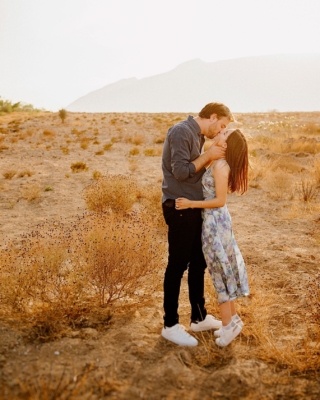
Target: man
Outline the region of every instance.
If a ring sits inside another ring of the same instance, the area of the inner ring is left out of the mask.
[[[183,197],[193,200],[203,200],[201,179],[207,165],[212,161],[224,157],[225,149],[212,145],[205,153],[201,154],[206,137],[212,139],[234,119],[228,107],[220,103],[208,103],[200,112],[197,117],[189,116],[187,120],[178,123],[169,129],[164,145],[162,159],[163,180],[162,187],[162,202],[163,214],[168,227],[168,262],[164,279],[164,327],[161,332],[163,337],[179,345],[194,346],[198,344],[197,340],[185,330],[183,326],[179,324],[178,304],[181,282],[184,271],[188,268],[188,276],[189,298],[191,306],[191,320],[190,329],[195,332],[220,328],[223,324],[211,315],[207,315],[204,296],[204,274],[206,265],[202,250],[201,236],[202,222],[201,209],[187,209],[179,211],[175,207],[175,199]]]

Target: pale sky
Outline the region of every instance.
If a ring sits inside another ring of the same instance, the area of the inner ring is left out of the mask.
[[[183,62],[198,58],[207,62],[259,55],[298,53],[320,53],[320,0],[129,0],[0,0],[0,96],[5,99],[30,103],[37,107],[55,111],[68,105],[81,96],[121,79],[133,77],[141,78],[167,72]]]

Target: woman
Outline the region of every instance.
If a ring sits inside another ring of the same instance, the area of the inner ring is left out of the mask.
[[[202,244],[204,256],[217,293],[222,322],[222,328],[215,332],[217,346],[225,347],[241,332],[243,324],[235,309],[235,300],[240,297],[249,295],[249,290],[246,269],[243,259],[234,237],[231,222],[231,218],[226,205],[227,192],[243,194],[248,190],[248,148],[245,136],[238,130],[225,130],[220,132],[216,137],[216,145],[226,147],[225,160],[221,159],[214,162],[208,167],[202,178],[202,184],[204,196],[204,201],[193,201],[183,198],[177,198],[176,203],[176,209],[197,208],[203,208]]]

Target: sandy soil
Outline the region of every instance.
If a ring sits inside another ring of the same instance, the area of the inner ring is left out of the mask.
[[[131,311],[115,310],[109,325],[101,329],[92,324],[56,341],[45,343],[25,341],[23,324],[14,318],[0,321],[0,399],[101,399],[105,398],[130,399],[318,399],[320,391],[319,377],[314,373],[292,373],[283,365],[254,356],[251,350],[254,345],[245,325],[242,335],[226,349],[214,349],[212,333],[195,334],[200,343],[196,348],[179,347],[164,340],[160,335],[162,324],[162,295],[159,291],[148,305]],[[161,185],[161,156],[144,156],[143,149],[152,148],[157,152],[162,146],[154,143],[154,138],[164,134],[175,118],[184,119],[183,114],[165,115],[164,121],[156,123],[149,114],[70,114],[63,125],[56,114],[45,113],[41,114],[12,114],[0,117],[1,145],[6,147],[0,153],[0,200],[1,218],[0,235],[2,247],[10,240],[18,241],[22,234],[31,231],[40,221],[71,220],[86,210],[82,194],[83,188],[91,182],[93,172],[131,174],[141,183]],[[290,200],[274,199],[259,187],[252,187],[244,197],[229,195],[228,202],[236,237],[245,259],[254,292],[259,292],[259,281],[263,280],[266,297],[269,289],[278,301],[272,307],[270,329],[284,341],[289,340],[287,332],[276,329],[279,319],[286,319],[286,326],[291,326],[290,312],[293,308],[297,317],[294,323],[303,326],[305,301],[296,289],[297,285],[307,285],[308,279],[320,271],[319,232],[320,222],[319,213],[300,214],[292,218],[282,218],[290,206]],[[186,275],[183,280],[179,311],[181,321],[186,327],[189,323],[189,308]],[[245,131],[252,136],[259,133],[257,126],[260,119],[268,120],[269,115],[241,115]],[[207,309],[216,314],[217,307],[209,276],[206,276]],[[85,130],[90,143],[87,149],[80,148],[80,141],[72,129]],[[73,174],[69,165],[78,161],[86,162],[89,170]],[[320,114],[301,114],[298,121],[320,123]],[[137,134],[144,135],[144,143],[136,146],[127,140]],[[312,156],[307,154],[299,160],[307,171],[312,164]],[[94,154],[112,140],[112,148],[100,155]],[[13,179],[5,179],[3,174],[9,171],[17,171]],[[19,171],[32,171],[31,176],[18,177]],[[133,147],[140,148],[140,154],[135,156],[129,154]],[[256,319],[263,317],[263,310],[256,309]],[[43,130],[51,130],[54,134],[43,135]],[[70,154],[64,154],[62,147],[68,147]],[[93,145],[94,136],[101,143]],[[21,121],[17,124],[10,124],[11,120]],[[30,193],[37,193],[30,201]],[[133,119],[142,120],[138,125]]]

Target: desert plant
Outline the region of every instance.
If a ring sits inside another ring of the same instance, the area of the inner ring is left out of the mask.
[[[60,109],[58,112],[60,118],[62,122],[63,124],[67,116],[67,111],[64,109]]]
[[[113,144],[114,143],[106,143],[103,147],[104,150],[106,151],[110,150]]]
[[[95,152],[95,155],[103,155],[104,153],[104,151],[102,150],[97,150],[99,151]]]
[[[30,169],[26,169],[21,171],[20,171],[17,176],[20,178],[26,176],[30,177],[36,173],[29,170]]]
[[[133,204],[137,201],[138,195],[138,190],[136,182],[131,178],[124,175],[114,175],[108,174],[95,182],[89,185],[84,189],[83,193],[86,204],[90,211],[101,212],[105,212],[109,210],[116,213],[126,213],[132,209]]]
[[[286,198],[292,198],[293,193],[292,188],[293,188],[293,184],[291,176],[288,172],[278,169],[272,171],[268,171],[262,183],[263,187],[269,191],[271,197],[275,199]]]
[[[76,163],[72,163],[70,167],[73,173],[83,172],[84,171],[88,170],[88,168],[86,164],[87,163],[81,162],[74,162]]]
[[[93,179],[97,180],[101,178],[102,177],[102,173],[100,171],[96,170],[94,170],[92,175]]]
[[[128,139],[128,141],[135,145],[140,145],[144,143],[145,141],[145,136],[141,134],[135,134],[135,135]]]
[[[60,148],[63,153],[64,154],[68,155],[70,152],[68,147],[61,146]]]
[[[46,129],[46,130],[43,131],[43,135],[47,138],[49,139],[53,139],[55,136],[56,135],[54,131],[51,131]]]
[[[304,202],[308,202],[313,200],[317,197],[319,190],[314,182],[305,179],[301,179],[300,183],[298,186],[298,194],[299,192],[301,198]]]
[[[130,155],[135,156],[133,155],[138,155],[140,152],[140,150],[136,147],[135,147],[131,149],[129,153]]]
[[[2,174],[4,178],[10,180],[16,175],[16,171],[14,170],[8,170],[6,171]]]
[[[41,190],[39,186],[40,185],[34,184],[30,185],[28,185],[22,189],[21,196],[22,194],[22,198],[28,201],[31,201],[41,197]]]

